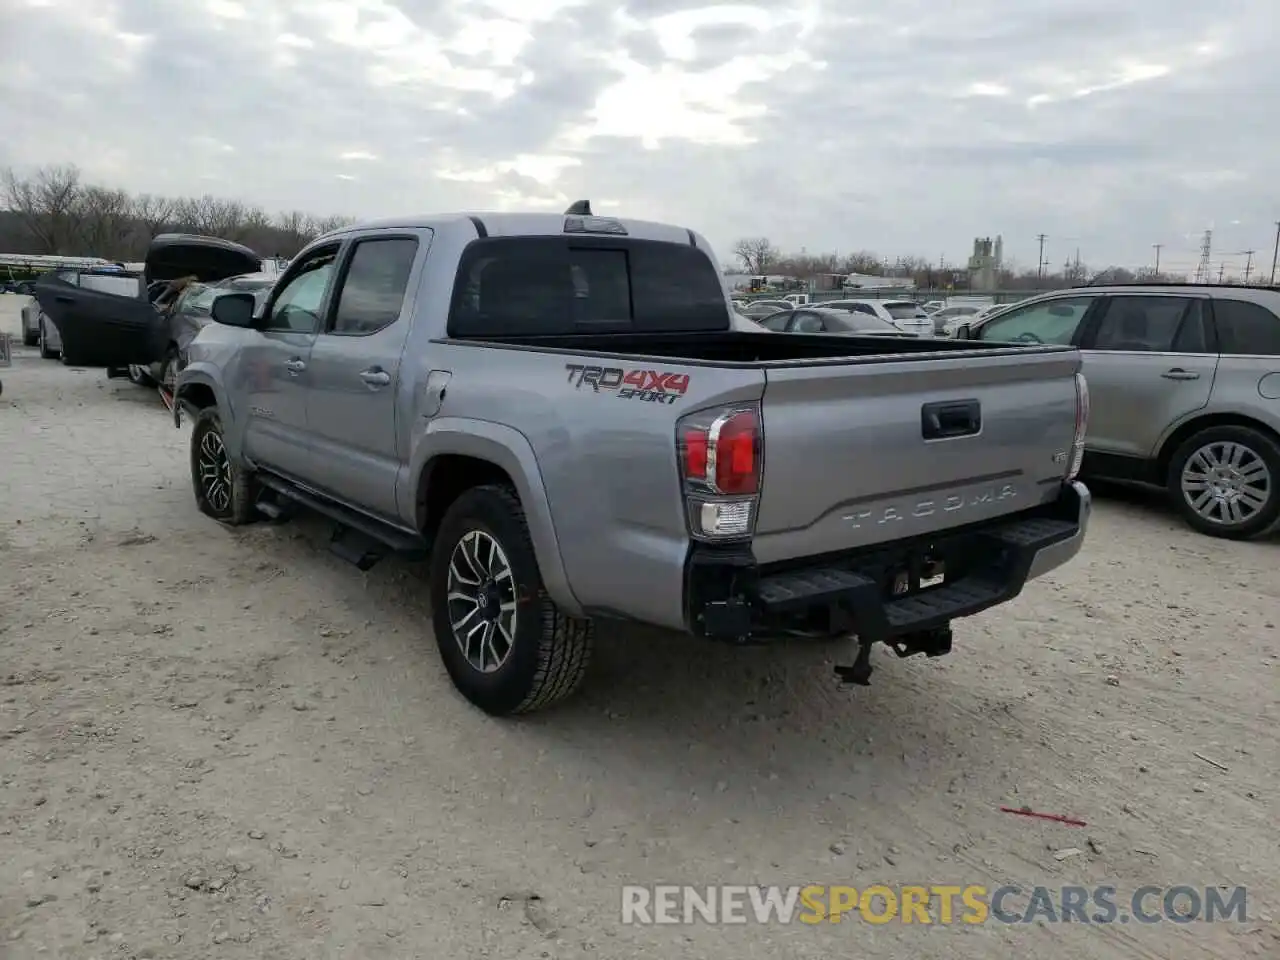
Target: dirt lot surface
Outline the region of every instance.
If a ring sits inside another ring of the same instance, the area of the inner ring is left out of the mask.
[[[0,957],[17,958],[656,958],[1199,958],[1280,957],[1280,663],[1280,543],[1226,544],[1192,534],[1151,497],[1102,497],[1085,554],[1005,607],[958,625],[956,653],[939,661],[899,661],[881,650],[872,688],[838,688],[830,664],[845,651],[824,645],[736,650],[630,628],[608,628],[586,692],[560,709],[513,723],[487,719],[452,692],[429,632],[423,569],[389,560],[365,575],[329,554],[319,520],[228,531],[197,515],[190,492],[185,428],[175,430],[154,393],[18,351],[0,398]],[[1248,886],[1247,923],[900,925],[624,925],[619,917],[623,883],[747,883],[1116,885],[1120,904],[1141,885]],[[1080,828],[1001,813],[1000,805],[1069,814],[1088,822]],[[18,297],[2,296],[3,328],[16,334]]]

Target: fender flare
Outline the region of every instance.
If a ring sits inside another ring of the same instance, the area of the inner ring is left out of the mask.
[[[563,559],[549,501],[536,455],[527,437],[512,427],[488,421],[465,418],[447,417],[433,420],[422,437],[415,443],[406,476],[407,482],[401,489],[402,502],[409,506],[401,511],[413,517],[416,529],[422,529],[426,518],[421,516],[417,496],[422,481],[435,458],[448,455],[467,456],[493,463],[511,477],[523,508],[535,554],[546,590],[558,606],[570,616],[583,616],[582,607],[572,590]]]
[[[175,388],[173,414],[175,427],[180,426],[184,395],[189,395],[193,387],[204,387],[211,391],[220,414],[224,420],[231,420],[231,412],[226,405],[226,395],[216,374],[204,364],[197,363],[189,365],[179,372]]]

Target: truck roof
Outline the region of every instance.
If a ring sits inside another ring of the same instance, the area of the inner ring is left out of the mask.
[[[479,211],[390,217],[345,226],[331,232],[325,237],[336,237],[350,232],[374,229],[420,229],[449,230],[465,226],[468,231],[477,231],[483,236],[559,236],[565,233],[566,220],[577,216],[558,213],[494,212]],[[709,245],[701,235],[687,228],[652,221],[596,216],[587,218],[620,224],[629,238],[695,245],[709,251]]]

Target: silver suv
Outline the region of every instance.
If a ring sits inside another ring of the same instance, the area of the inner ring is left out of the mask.
[[[1083,474],[1103,479],[1132,480],[1163,485],[1190,526],[1211,536],[1245,540],[1271,529],[1280,517],[1280,288],[1215,285],[1138,284],[1067,289],[1028,299],[957,328],[955,337],[999,342],[1071,344],[1081,348],[1092,405],[1087,434]]]

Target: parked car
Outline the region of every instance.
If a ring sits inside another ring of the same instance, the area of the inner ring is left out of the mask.
[[[732,329],[742,332],[752,332],[756,333],[767,332],[761,325],[759,321],[746,316],[736,309],[733,309],[730,315]]]
[[[109,375],[127,376],[130,365],[143,366],[163,360],[171,345],[166,317],[154,308],[152,300],[163,287],[161,282],[190,276],[207,283],[258,271],[261,261],[257,254],[242,245],[215,238],[165,233],[152,239],[141,275],[118,270],[87,286],[83,281],[86,271],[72,271],[79,281],[68,276],[69,271],[54,271],[36,280],[35,295],[46,315],[60,335],[64,360],[80,366],[107,367]],[[108,276],[117,286],[109,289],[105,286]]]
[[[31,347],[38,346],[40,339],[40,325],[42,314],[38,302],[32,298],[20,308],[20,318],[22,341],[25,346]]]
[[[904,332],[887,320],[860,312],[819,307],[803,307],[795,310],[778,312],[760,322],[761,326],[775,332],[802,333],[823,333],[843,335],[909,337],[915,336]]]
[[[260,302],[265,298],[278,275],[271,273],[252,273],[206,284],[194,282],[184,289],[174,302],[164,313],[168,320],[169,342],[163,357],[146,365],[129,365],[129,379],[147,386],[162,385],[172,393],[177,374],[187,363],[189,345],[199,331],[212,322],[210,308],[214,299],[220,294],[230,292],[249,292]]]
[[[956,305],[943,307],[930,313],[934,326],[934,333],[938,336],[948,335],[949,331],[953,330],[957,320],[964,318],[974,318],[985,308],[977,305]]]
[[[1280,290],[1236,285],[1136,284],[1067,289],[1025,300],[958,329],[957,336],[973,341],[1072,345],[1081,349],[1093,403],[1084,461],[1087,476],[1144,482],[1162,486],[1190,527],[1212,536],[1236,539],[1252,538],[1273,528],[1280,517]]]
[[[786,300],[758,300],[750,303],[738,311],[744,316],[753,320],[758,320],[771,315],[780,310],[794,309],[794,304]]]
[[[905,300],[842,299],[822,302],[822,308],[853,312],[876,317],[888,322],[901,331],[920,337],[934,337],[934,324],[927,313],[913,301]]]
[[[472,703],[496,715],[534,710],[569,694],[584,677],[597,618],[622,618],[732,642],[799,635],[850,637],[854,663],[837,671],[849,683],[869,682],[871,644],[883,640],[901,655],[948,653],[952,621],[1015,597],[1025,582],[1069,561],[1082,544],[1091,500],[1074,476],[1087,402],[1078,351],[1062,346],[1021,347],[899,338],[777,336],[735,332],[716,261],[704,237],[682,227],[593,216],[583,201],[564,214],[473,214],[391,220],[346,228],[313,241],[295,258],[260,308],[248,293],[222,294],[178,378],[175,420],[189,416],[193,491],[200,511],[229,525],[310,508],[338,522],[334,551],[365,568],[389,550],[427,557],[435,640],[454,684]]]

